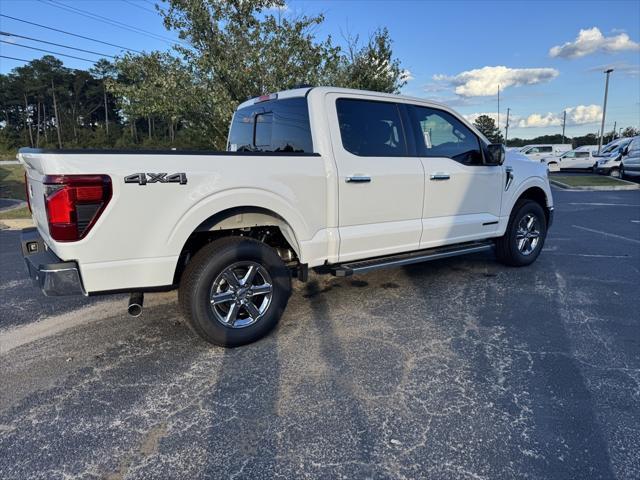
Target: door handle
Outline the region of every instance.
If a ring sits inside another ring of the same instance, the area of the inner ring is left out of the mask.
[[[449,180],[450,178],[450,174],[446,173],[435,173],[430,176],[430,179],[433,181],[440,181]]]
[[[345,178],[345,182],[348,183],[366,183],[371,182],[371,178],[370,176],[360,175],[356,175],[352,176],[349,176]]]

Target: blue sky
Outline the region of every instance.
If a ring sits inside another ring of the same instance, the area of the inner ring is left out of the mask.
[[[345,34],[358,35],[364,40],[379,27],[388,27],[394,42],[394,52],[412,78],[402,90],[405,94],[442,101],[452,106],[472,120],[479,113],[497,114],[497,84],[501,85],[500,105],[501,125],[505,119],[507,106],[511,109],[510,136],[531,137],[542,134],[562,132],[559,124],[563,110],[567,110],[567,136],[598,132],[604,88],[604,67],[616,69],[611,76],[605,131],[617,126],[640,126],[640,4],[637,0],[621,1],[543,1],[535,2],[479,1],[317,1],[289,0],[283,15],[324,13],[326,21],[317,31],[319,38],[331,34],[337,43],[344,43]],[[138,50],[169,49],[175,34],[166,31],[150,0],[1,0],[0,10],[3,14]],[[120,53],[118,48],[91,42],[2,17],[0,21],[0,30],[113,55]],[[3,40],[91,59],[98,56],[31,41],[3,36]],[[0,42],[0,54],[27,60],[41,56],[42,52]],[[82,10],[150,32],[154,37],[114,26],[82,15],[59,5]],[[61,57],[69,68],[89,68],[90,62]],[[21,64],[17,61],[0,58],[0,71],[4,73]]]

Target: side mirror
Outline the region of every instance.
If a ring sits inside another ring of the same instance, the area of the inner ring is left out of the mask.
[[[505,148],[503,144],[489,144],[486,148],[484,165],[496,165],[498,166],[503,164],[506,156],[506,152]]]
[[[629,146],[627,146],[629,145],[625,146],[622,152],[621,152],[623,156],[624,156],[628,155],[629,151]]]

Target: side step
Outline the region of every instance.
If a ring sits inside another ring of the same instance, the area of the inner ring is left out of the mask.
[[[482,242],[472,242],[451,246],[441,247],[400,254],[341,264],[332,266],[330,270],[331,274],[338,277],[343,277],[352,275],[356,273],[363,273],[384,268],[395,267],[450,257],[484,251],[494,248],[494,241],[484,241]]]

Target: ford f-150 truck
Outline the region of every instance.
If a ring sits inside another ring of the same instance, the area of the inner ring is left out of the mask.
[[[499,261],[518,267],[532,263],[539,255],[553,217],[553,203],[545,165],[530,161],[515,151],[505,155],[504,145],[492,144],[460,115],[442,104],[404,96],[326,87],[296,89],[259,97],[240,104],[231,122],[227,152],[51,150],[21,149],[18,156],[25,168],[29,201],[36,227],[22,232],[22,250],[30,275],[46,295],[131,293],[129,312],[140,314],[144,292],[177,288],[180,307],[191,328],[207,341],[223,346],[237,346],[260,339],[276,325],[289,300],[292,277],[305,281],[309,270],[342,276],[495,248]]]

